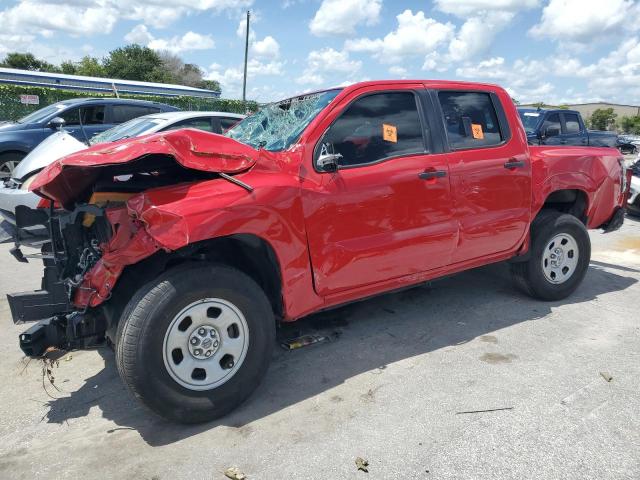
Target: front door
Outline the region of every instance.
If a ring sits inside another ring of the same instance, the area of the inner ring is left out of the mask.
[[[457,232],[453,217],[446,154],[430,155],[429,150],[428,132],[419,112],[418,96],[410,84],[402,91],[367,92],[344,100],[341,113],[319,141],[315,154],[330,152],[341,155],[336,172],[310,172],[316,182],[306,182],[303,195],[307,231],[316,292],[325,295],[373,284],[443,266],[449,263]]]

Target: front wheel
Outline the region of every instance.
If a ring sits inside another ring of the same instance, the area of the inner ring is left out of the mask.
[[[226,414],[245,400],[258,385],[265,374],[271,357],[275,336],[275,322],[269,301],[258,285],[244,273],[229,267],[218,265],[187,265],[170,270],[155,281],[142,288],[130,301],[122,315],[118,329],[116,353],[118,369],[123,380],[139,400],[161,416],[181,423],[194,423],[212,420]]]
[[[586,273],[590,261],[591,247],[589,235],[583,223],[574,216],[554,211],[547,211],[539,214],[532,224],[531,233],[530,258],[526,261],[512,264],[511,269],[514,280],[519,287],[531,296],[544,300],[559,300],[568,297],[581,283]]]
[[[0,154],[0,181],[12,177],[15,169],[25,155],[21,153],[17,152],[10,152],[6,153]]]

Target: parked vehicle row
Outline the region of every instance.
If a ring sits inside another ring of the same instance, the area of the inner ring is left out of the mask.
[[[101,143],[111,143],[127,138],[151,134],[156,132],[187,128],[191,128],[219,134],[228,129],[244,117],[243,115],[224,112],[194,112],[172,111],[142,116],[128,121],[94,136],[88,141],[79,141],[68,132],[66,127],[54,133],[41,143],[14,168],[12,176],[0,186],[0,215],[5,219],[0,224],[0,243],[14,240],[15,234],[15,209],[20,204],[34,209],[42,199],[35,194],[29,191],[29,187],[38,172],[56,160],[65,156]],[[46,232],[40,228],[34,227],[23,232],[22,243],[38,243]]]
[[[137,100],[113,98],[103,99],[89,98],[62,101],[42,108],[20,119],[16,122],[0,122],[0,180],[11,177],[13,170],[24,157],[46,138],[64,125],[66,131],[75,138],[81,141],[88,142],[94,135],[139,116],[160,112],[177,111],[177,108],[161,103]]]
[[[531,145],[508,92],[494,85],[439,81],[379,81],[311,93],[267,105],[220,136],[192,129],[169,131],[92,146],[46,166],[29,188],[45,201],[49,209],[16,207],[18,239],[25,228],[45,226],[49,241],[43,251],[44,272],[41,290],[8,295],[14,321],[39,321],[18,338],[25,355],[39,357],[48,347],[84,349],[107,339],[115,347],[117,368],[125,384],[144,404],[164,417],[183,422],[202,422],[226,414],[247,398],[263,378],[273,351],[276,321],[290,322],[311,313],[493,262],[510,261],[515,285],[541,300],[560,300],[571,294],[582,282],[590,261],[589,227],[612,231],[622,226],[631,175],[618,151],[610,147]],[[18,244],[12,254],[24,261]]]

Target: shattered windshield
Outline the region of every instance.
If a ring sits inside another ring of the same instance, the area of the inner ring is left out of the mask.
[[[224,134],[229,137],[256,148],[262,148],[272,151],[280,151],[289,148],[299,137],[308,124],[340,93],[341,88],[299,96],[268,105],[257,112],[241,121]]]

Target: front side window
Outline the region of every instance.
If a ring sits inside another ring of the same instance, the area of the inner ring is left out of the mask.
[[[174,130],[184,128],[191,128],[211,132],[213,131],[211,121],[211,119],[207,117],[203,117],[199,118],[191,119],[181,121],[174,124],[166,128],[165,130]]]
[[[321,152],[334,153],[342,156],[338,161],[339,166],[350,166],[368,164],[388,158],[426,152],[421,121],[419,116],[414,92],[389,92],[369,95],[355,100],[332,125],[322,139]]]
[[[542,126],[541,133],[546,136],[549,136],[547,132],[550,129],[557,130],[558,134],[561,130],[560,117],[558,113],[554,113],[547,116]]]
[[[235,125],[241,120],[237,118],[225,117],[219,119],[220,125],[223,132],[231,128]]]
[[[489,94],[482,92],[460,92],[440,91],[438,95],[444,118],[447,136],[452,149],[465,149],[497,145],[503,142],[504,137],[501,132],[495,108]]]
[[[65,121],[65,125],[72,126],[80,125],[80,112],[82,115],[82,125],[98,125],[104,123],[104,105],[97,105],[95,106],[90,106],[70,109],[60,115]]]
[[[577,114],[572,114],[564,113],[566,132],[564,133],[571,134],[580,133],[580,126]]]

